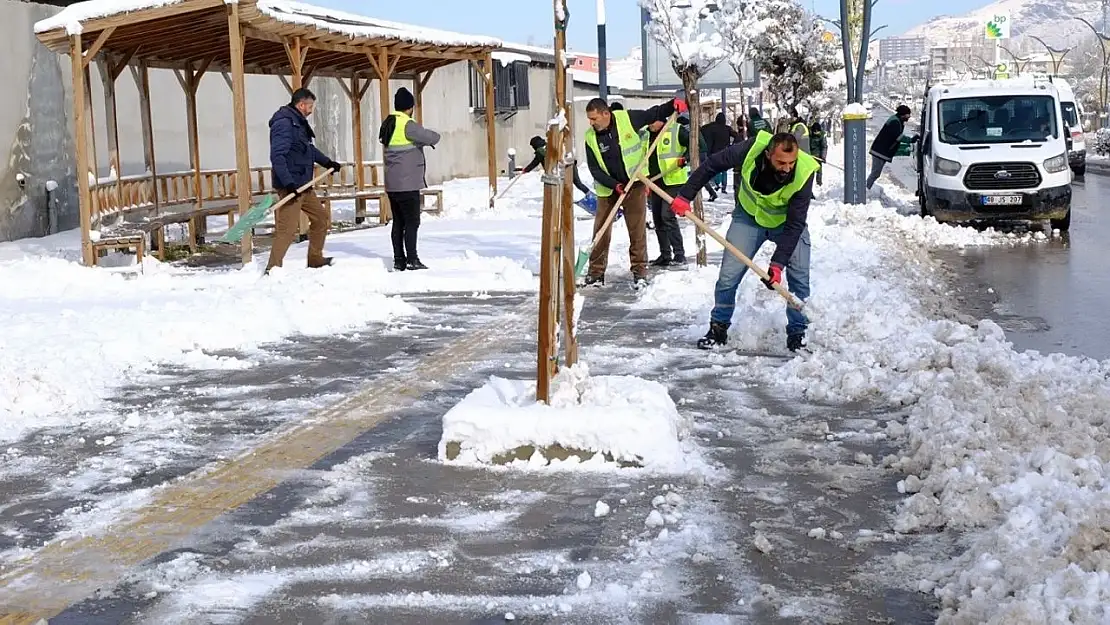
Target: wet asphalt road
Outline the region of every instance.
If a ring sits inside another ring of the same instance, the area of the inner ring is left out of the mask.
[[[1110,219],[1103,208],[1110,193],[1110,170],[1091,167],[1086,176],[1073,181],[1073,216],[1070,234],[1014,246],[964,249],[943,254],[956,277],[963,276],[962,305],[971,314],[996,321],[1007,331],[1007,335],[1017,348],[1088,356],[1099,360],[1110,358],[1110,331],[1100,326],[1103,316],[1110,307],[1110,274],[1107,270],[1106,244],[1110,239]],[[888,172],[909,188],[914,189],[916,179],[911,159],[896,159]],[[885,118],[885,112],[876,110],[876,120],[869,132],[869,140]]]

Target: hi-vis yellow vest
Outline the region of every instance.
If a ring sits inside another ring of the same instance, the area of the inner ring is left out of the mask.
[[[689,168],[685,166],[679,166],[680,159],[684,158],[686,149],[681,146],[680,139],[680,126],[677,122],[673,122],[662,130],[664,134],[657,149],[657,155],[660,171],[664,173],[663,181],[666,186],[676,186],[685,184],[689,177]]]
[[[742,166],[739,184],[738,202],[760,227],[771,229],[781,227],[786,221],[788,205],[792,197],[803,188],[808,179],[819,169],[819,164],[812,156],[799,149],[792,182],[772,194],[766,195],[756,192],[750,183],[758,158],[762,157],[772,139],[772,134],[760,130]]]
[[[400,147],[413,145],[412,141],[407,138],[405,130],[409,122],[413,120],[403,112],[394,112],[390,114],[396,118],[396,123],[388,145],[385,147]]]
[[[613,122],[616,126],[619,144],[626,172],[630,177],[635,172],[646,152],[646,146],[641,136],[632,125],[627,110],[612,111]],[[598,144],[595,130],[591,127],[586,133],[585,141],[587,148],[591,150],[602,170],[611,175],[606,167]],[[595,193],[600,197],[607,197],[613,194],[613,190],[594,181]]]

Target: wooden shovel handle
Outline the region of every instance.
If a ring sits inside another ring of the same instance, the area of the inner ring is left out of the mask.
[[[705,222],[691,212],[685,215],[700,228],[707,233],[764,281],[769,281],[769,275],[719,233],[707,226]],[[784,298],[789,306],[801,312],[806,306],[778,282],[772,284],[775,291]],[[651,180],[642,179],[645,185],[669,204],[673,203],[673,198]]]

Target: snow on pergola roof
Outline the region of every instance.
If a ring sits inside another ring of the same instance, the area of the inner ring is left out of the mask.
[[[248,73],[276,73],[289,67],[284,47],[297,37],[309,51],[305,66],[314,66],[316,75],[348,75],[352,72],[372,69],[366,54],[383,52],[398,60],[390,76],[410,75],[462,60],[480,59],[503,45],[499,39],[450,32],[387,21],[286,0],[239,0],[239,20],[246,39],[245,60]],[[184,64],[207,60],[209,68],[227,70],[230,59],[226,0],[89,0],[68,6],[57,14],[34,24],[38,40],[57,53],[68,53],[71,36],[80,36],[85,51],[96,45],[96,50],[146,61],[150,67],[179,68]]]

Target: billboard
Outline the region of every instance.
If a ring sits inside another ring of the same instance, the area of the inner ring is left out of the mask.
[[[653,38],[648,35],[646,26],[650,21],[650,16],[647,10],[641,8],[643,88],[649,91],[682,89],[681,78],[673,71],[669,52]],[[723,62],[713,68],[699,80],[699,88],[706,89],[739,88],[737,76],[730,64]],[[744,88],[759,88],[759,78],[752,61],[746,60],[743,66]],[[702,22],[703,32],[709,34],[713,32],[713,26],[707,22]]]
[[[1011,39],[1011,22],[1009,12],[1000,12],[994,14],[985,21],[985,34],[987,40]]]

